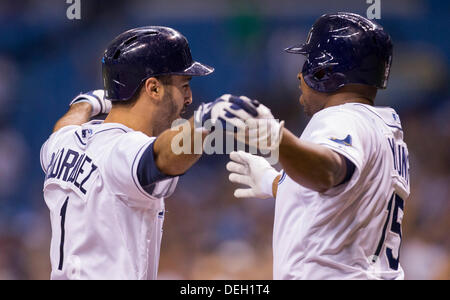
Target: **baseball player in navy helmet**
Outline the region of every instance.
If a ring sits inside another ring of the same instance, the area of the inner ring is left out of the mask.
[[[170,130],[171,125],[192,101],[190,81],[193,76],[204,76],[213,72],[213,68],[193,60],[187,40],[181,33],[171,28],[151,26],[133,29],[121,34],[110,43],[102,58],[104,89],[79,95],[71,102],[69,111],[57,122],[51,135],[41,148],[41,165],[46,175],[44,183],[44,197],[51,214],[52,235],[50,251],[52,270],[51,279],[156,279],[157,274],[164,216],[164,199],[173,193],[180,175],[185,173],[199,158],[201,154],[189,153],[176,154],[171,147],[173,139],[180,133],[176,130]],[[203,137],[210,133],[207,128],[202,126],[208,120],[220,120],[224,123],[259,115],[256,109],[257,103],[247,98],[226,95],[213,102],[201,104],[194,117],[188,121],[191,129],[186,134],[187,140],[194,144],[194,131],[200,130]],[[108,114],[104,121],[89,119],[101,114]]]
[[[287,53],[306,55],[306,60],[298,76],[301,92],[300,102],[311,119],[299,138],[286,129],[281,128],[279,143],[279,161],[284,170],[277,172],[264,158],[243,152],[233,152],[226,168],[231,172],[229,180],[247,186],[234,191],[237,198],[251,197],[266,198],[272,197],[276,198],[273,237],[273,279],[404,279],[404,274],[400,262],[400,248],[402,237],[401,225],[404,211],[404,204],[410,193],[408,149],[403,139],[403,131],[399,116],[393,108],[374,106],[377,90],[386,88],[391,66],[393,45],[390,37],[379,24],[353,13],[335,13],[321,16],[314,24],[305,42],[286,49]]]

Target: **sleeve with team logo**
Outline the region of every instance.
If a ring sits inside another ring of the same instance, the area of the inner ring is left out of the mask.
[[[122,135],[106,157],[104,165],[104,172],[111,189],[114,193],[118,195],[132,206],[143,207],[150,207],[154,201],[164,197],[170,196],[174,191],[178,178],[164,174],[157,168],[154,156],[153,149],[155,138],[151,138],[140,132],[129,132]]]
[[[303,138],[308,141],[325,146],[330,149],[342,155],[355,166],[355,172],[353,173],[352,180],[358,175],[365,165],[369,152],[371,140],[370,130],[364,130],[364,125],[356,118],[359,118],[350,112],[339,108],[334,109],[327,109],[315,115],[308,124],[307,133]]]

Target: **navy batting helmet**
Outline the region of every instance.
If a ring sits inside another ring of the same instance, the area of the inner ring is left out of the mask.
[[[173,75],[200,76],[207,75],[213,72],[213,68],[192,60],[190,49],[187,40],[182,34],[175,30],[167,27],[149,26],[130,30],[121,34],[113,40],[106,50],[102,60],[104,89],[106,98],[113,101],[128,100],[133,97],[145,80],[151,77],[163,75]]]
[[[393,46],[390,37],[380,25],[359,15],[351,13],[337,13],[322,15],[314,24],[309,33],[306,43],[298,45],[285,49],[288,53],[303,54],[307,57],[302,70],[302,75],[307,85],[318,92],[333,92],[348,84],[362,84],[376,87],[382,89],[386,88],[391,65]]]

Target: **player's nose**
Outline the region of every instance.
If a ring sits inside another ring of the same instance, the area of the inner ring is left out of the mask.
[[[297,77],[299,81],[299,88],[302,93],[302,87],[301,89],[302,85],[302,81],[303,77],[301,72],[299,72],[297,76]]]
[[[185,100],[184,102],[186,106],[192,104],[192,92],[189,88],[188,91],[186,93],[184,98]]]

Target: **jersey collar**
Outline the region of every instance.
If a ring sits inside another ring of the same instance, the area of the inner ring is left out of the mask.
[[[93,120],[89,122],[82,125],[83,127],[90,128],[92,129],[94,134],[101,131],[114,129],[115,128],[119,129],[125,132],[130,132],[134,131],[134,130],[120,123],[106,123],[105,124],[103,120]]]

